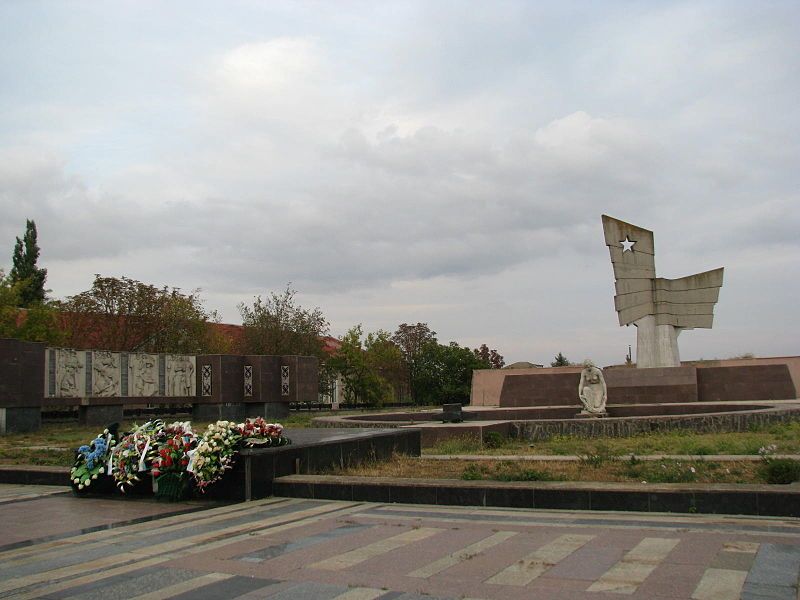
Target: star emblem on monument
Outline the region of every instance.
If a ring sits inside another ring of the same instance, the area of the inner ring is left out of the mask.
[[[621,240],[620,243],[622,244],[623,248],[623,252],[628,251],[633,251],[633,246],[636,242],[629,239],[629,238],[626,234],[626,236],[625,240]]]

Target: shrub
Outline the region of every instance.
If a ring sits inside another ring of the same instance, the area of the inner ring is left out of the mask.
[[[800,481],[800,461],[791,459],[772,459],[763,464],[761,470],[761,474],[767,483],[772,484],[788,484],[796,481]]]
[[[554,479],[548,473],[533,469],[525,469],[523,470],[499,473],[495,477],[495,479],[501,481],[546,481]]]
[[[483,446],[486,448],[497,448],[501,447],[505,444],[506,440],[505,436],[500,433],[496,431],[487,431],[483,436]]]
[[[461,476],[461,480],[483,480],[483,473],[481,468],[477,464],[473,463],[467,466],[464,470]]]

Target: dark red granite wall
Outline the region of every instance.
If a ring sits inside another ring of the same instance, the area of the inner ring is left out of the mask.
[[[578,387],[580,380],[580,373],[544,373],[540,375],[527,374],[523,375],[507,375],[504,379],[499,402],[499,407],[548,406],[579,404],[578,395]]]
[[[719,367],[706,367],[697,369],[698,386],[699,398],[703,401],[711,401],[724,400],[728,401],[793,399],[798,396],[788,366],[784,364],[762,365]]]
[[[0,407],[37,407],[42,405],[44,394],[45,366],[45,345],[41,343],[23,341],[3,338],[0,342]]]
[[[667,368],[639,369],[631,368],[610,368],[604,370],[608,393],[608,403],[614,405],[684,403],[697,402],[770,400],[793,399],[798,397],[788,366],[784,364],[716,367],[704,367],[686,366]],[[580,377],[579,373],[541,373],[543,374],[508,375],[504,378],[499,401],[499,407],[552,406],[579,406],[578,387]]]

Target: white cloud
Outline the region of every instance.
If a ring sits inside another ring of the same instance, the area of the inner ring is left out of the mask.
[[[192,35],[168,19],[157,23],[134,6],[119,14],[136,15],[137,28],[98,6],[49,33],[47,49],[36,45],[43,33],[34,22],[29,33],[0,30],[0,143],[0,229],[9,251],[26,218],[36,218],[53,293],[66,296],[88,286],[95,272],[205,290],[210,305],[235,321],[237,302],[293,282],[308,303],[321,305],[339,333],[355,323],[392,329],[400,322],[427,321],[445,339],[497,347],[511,360],[549,361],[560,350],[574,360],[621,361],[636,332],[617,327],[612,300],[613,280],[598,218],[603,212],[655,230],[659,273],[673,277],[723,265],[728,268],[715,330],[682,336],[686,356],[721,356],[751,351],[793,354],[790,332],[798,286],[783,276],[796,265],[800,219],[796,165],[800,158],[797,59],[800,43],[788,25],[796,9],[675,3],[656,5],[609,4],[599,9],[511,2],[469,12],[448,4],[352,6],[234,6],[221,15],[204,6],[190,20]],[[761,311],[748,277],[770,292],[769,311]],[[8,63],[10,39],[27,50]],[[50,66],[54,52],[60,56],[58,73]]]

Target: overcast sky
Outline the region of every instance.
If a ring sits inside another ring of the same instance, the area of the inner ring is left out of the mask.
[[[358,322],[367,330],[394,329],[401,322],[427,322],[441,340],[497,348],[508,360],[549,363],[560,350],[574,362],[589,357],[601,364],[622,363],[636,328],[619,326],[613,304],[613,275],[599,217],[604,213],[655,231],[657,274],[669,279],[724,266],[726,275],[712,328],[685,332],[680,337],[682,359],[725,357],[750,352],[760,356],[800,355],[800,2],[446,2],[45,2],[4,0],[0,9],[0,265],[8,271],[15,237],[23,234],[26,218],[35,219],[52,297],[63,297],[89,288],[95,273],[202,291],[207,304],[227,322],[240,322],[237,304],[292,284],[303,307],[321,306],[336,336]]]

